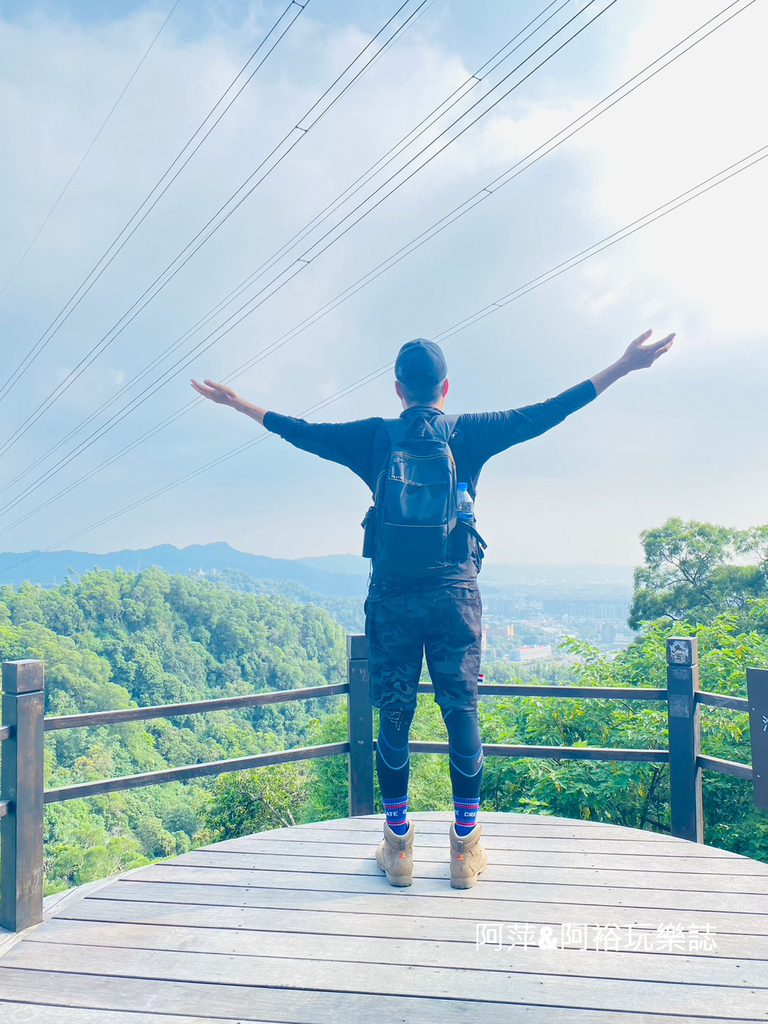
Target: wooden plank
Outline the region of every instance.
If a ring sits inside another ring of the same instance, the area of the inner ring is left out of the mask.
[[[358,653],[360,643],[348,638],[348,650],[347,673],[349,694],[347,712],[349,753],[348,770],[349,815],[355,815],[373,812],[375,806],[374,791],[374,770],[373,713],[369,700],[370,672],[368,658],[353,658],[352,653]]]
[[[6,1001],[0,998],[0,1017],[4,1024],[237,1024],[241,1018],[179,1015],[175,1014],[136,1012],[113,1010],[76,1008],[53,1005],[45,1005]],[[265,1018],[261,1018],[258,1024],[273,1024]]]
[[[636,847],[627,848],[620,843],[614,843],[609,850],[607,841],[593,849],[585,849],[583,841],[577,844],[554,840],[530,844],[496,838],[491,842],[483,840],[483,845],[492,853],[495,863],[597,867],[621,867],[634,870],[677,870],[687,873],[725,872],[729,874],[768,875],[768,867],[747,858],[720,856],[681,857],[677,851],[670,853],[660,846],[658,854],[645,850],[638,852]],[[193,855],[204,853],[244,856],[275,854],[290,856],[336,857],[341,844],[311,840],[271,840],[265,843],[250,837],[192,850]],[[421,842],[418,834],[415,841],[419,859],[428,862],[439,862],[447,858],[448,842]],[[372,855],[376,842],[343,844],[344,856],[365,858]]]
[[[147,979],[105,978],[94,975],[73,975],[5,969],[0,966],[0,988],[6,1001],[16,998],[26,1002],[25,1010],[35,1012],[32,1002],[48,1006],[97,1007],[134,1012],[140,1016],[135,1024],[145,1024],[143,1014],[161,1012],[170,1005],[174,1014],[193,1014],[197,1020],[214,1005],[222,1020],[263,1021],[259,1008],[268,1008],[270,1020],[284,1024],[357,1024],[368,1018],[394,1024],[462,1024],[477,1020],[487,1024],[541,1024],[542,1004],[527,1006],[517,1003],[495,1004],[474,999],[414,998],[387,994],[373,996],[356,993],[303,992],[268,988],[152,981]],[[638,1014],[588,1009],[546,1007],[546,1024],[639,1024]],[[679,1015],[666,1011],[653,1015],[653,1024],[713,1024],[713,1015],[696,1016],[692,1013]],[[730,1016],[719,1018],[739,1024],[756,1024],[761,1018],[738,1016],[734,1010]],[[95,1018],[94,1024],[124,1024],[117,1018]],[[49,1024],[27,1015],[22,1024]]]
[[[745,876],[749,887],[726,888],[728,879],[723,880],[723,889],[702,892],[698,883],[684,885],[685,876],[664,875],[664,886],[652,876],[619,872],[601,875],[596,872],[567,872],[552,868],[539,870],[490,865],[473,890],[481,898],[503,898],[520,887],[558,888],[563,895],[569,890],[578,892],[579,900],[644,905],[664,906],[680,909],[737,909],[752,913],[768,914],[768,894],[761,880]],[[331,886],[341,891],[355,893],[379,891],[387,883],[382,872],[374,863],[362,862],[357,872],[338,873],[322,870],[250,870],[246,869],[184,866],[171,862],[162,862],[142,868],[141,881],[248,887],[254,885],[298,889],[303,891],[326,890]],[[439,870],[415,863],[414,883],[421,890],[433,891],[434,886],[445,887],[450,869],[447,863]]]
[[[485,913],[480,918],[446,917],[424,911],[424,899],[419,902],[419,913],[413,916],[402,902],[391,913],[363,913],[346,910],[315,910],[302,905],[298,896],[290,907],[229,906],[118,901],[114,900],[89,900],[67,910],[56,920],[64,920],[156,925],[165,927],[220,928],[232,930],[266,930],[284,932],[314,932],[331,935],[397,937],[474,942],[479,924],[485,921],[507,924],[515,921],[558,928],[566,924],[583,924],[587,930],[587,945],[594,949],[598,924],[594,915],[585,916],[583,906],[527,903],[499,903],[499,914],[493,903],[483,909]],[[768,960],[768,936],[764,934],[764,921],[758,916],[718,914],[707,917],[720,956]],[[670,922],[669,916],[659,911],[639,912],[624,908],[613,908],[599,921],[600,926],[611,923],[622,929],[651,933]],[[741,932],[745,920],[753,925],[754,932]],[[681,922],[687,929],[692,923],[705,924],[687,917]]]
[[[385,994],[395,991],[408,996],[463,1000],[469,992],[482,993],[482,1002],[498,1003],[515,1002],[645,1013],[668,1012],[682,1014],[692,1011],[726,1018],[733,1013],[768,1021],[768,991],[753,984],[742,987],[700,983],[685,984],[556,975],[531,973],[518,970],[493,970],[412,966],[405,970],[396,965],[356,963],[353,971],[349,963],[269,957],[239,957],[194,953],[88,947],[83,949],[29,941],[12,949],[5,959],[8,966],[43,972],[49,971],[120,978],[128,977],[250,987],[261,986],[317,992]],[[577,951],[562,951],[558,956],[581,956]],[[511,962],[516,965],[526,951],[521,951]],[[768,985],[768,971],[762,980]]]
[[[182,781],[263,766],[337,755],[348,752],[348,743],[336,743],[304,748],[299,748],[222,760],[175,768],[166,769],[97,781],[76,783],[44,791],[45,805],[68,800],[130,790],[175,781]]]
[[[548,818],[523,815],[516,816],[510,815],[510,820],[499,820],[500,815],[482,812],[478,819],[483,825],[483,832],[489,835],[516,835],[520,833],[531,835],[565,835],[570,838],[591,837],[619,838],[645,841],[662,838],[671,843],[684,844],[688,841],[660,833],[605,823],[563,819],[551,822]],[[380,814],[375,816],[360,816],[353,818],[330,819],[321,822],[307,823],[260,833],[264,837],[281,833],[299,831],[319,827],[332,831],[353,829],[359,831],[381,832],[384,816]],[[414,821],[423,833],[446,834],[453,816],[444,812],[409,812],[408,817]],[[429,817],[429,813],[434,813],[436,817]]]
[[[750,865],[739,863],[740,871],[731,873],[720,861],[691,863],[681,857],[661,864],[647,857],[585,856],[576,853],[524,855],[511,851],[489,850],[489,862],[496,868],[494,877],[527,880],[527,870],[540,873],[556,871],[559,877],[566,880],[584,873],[606,875],[613,884],[629,884],[627,878],[653,879],[658,887],[707,888],[715,891],[768,892],[768,869],[762,874],[745,870]],[[247,853],[211,850],[190,852],[174,859],[172,864],[187,867],[234,868],[257,870],[327,871],[331,873],[378,873],[373,844],[369,849],[357,847],[351,852],[343,845],[332,847],[319,845],[322,856],[311,850],[304,852],[285,843],[286,849],[272,852],[265,843],[261,850]],[[413,854],[423,876],[446,877],[442,867],[449,863],[449,847],[423,850],[416,843]]]
[[[710,851],[719,856],[742,856],[713,846],[709,847],[663,833],[607,823],[555,817],[481,811],[479,819],[483,826],[484,839],[493,836],[566,838],[571,840],[592,839],[623,840],[629,842],[663,842],[684,856],[699,850],[705,855]],[[288,829],[273,830],[257,833],[260,838],[278,837],[280,833],[296,835],[305,830],[320,828],[328,832],[347,830],[381,832],[384,816],[380,814],[349,819],[344,818],[304,824]],[[408,817],[414,821],[420,834],[434,833],[438,835],[446,834],[454,815],[444,812],[408,812]],[[751,861],[760,865],[764,862]]]
[[[345,682],[295,689],[204,700],[195,702],[129,708],[62,716],[52,716],[45,719],[45,731],[101,726],[127,722],[165,718],[240,708],[246,708],[298,700],[313,699],[347,692],[348,686]]]
[[[535,822],[550,826],[579,824],[588,827],[598,827],[608,824],[611,828],[619,827],[610,823],[550,814],[536,814],[508,811],[499,812],[487,811],[482,814],[487,821],[505,825],[530,822]],[[423,811],[413,811],[414,818],[427,821],[441,821],[450,822],[453,818],[453,811],[443,811],[439,810]],[[368,821],[382,820],[383,816],[381,812],[357,817],[353,820]],[[343,822],[351,819],[337,818],[328,820],[323,824],[335,822]]]
[[[46,897],[43,901],[43,912],[45,920],[60,913],[64,908],[82,900],[96,891],[112,884],[117,879],[114,877],[102,878]]]
[[[679,946],[662,942],[659,936],[610,929],[601,936],[593,931],[593,945],[565,930],[532,928],[515,941],[507,928],[487,942],[473,930],[465,929],[463,941],[428,939],[406,935],[395,937],[330,935],[323,932],[321,922],[316,930],[283,932],[267,930],[237,931],[225,928],[169,927],[143,924],[123,925],[73,921],[52,921],[35,932],[32,941],[37,944],[221,954],[252,958],[268,952],[270,958],[307,959],[336,962],[482,970],[507,971],[511,963],[525,973],[682,983],[715,983],[719,985],[768,987],[768,962],[755,961],[745,970],[742,962],[722,957],[718,950],[692,953],[685,931]],[[540,935],[550,936],[561,947],[555,950],[538,948]],[[88,950],[83,950],[83,959],[87,962]]]
[[[537,823],[503,827],[493,822],[486,822],[482,816],[478,819],[483,824],[483,837],[501,836],[515,838],[564,838],[576,842],[582,839],[622,840],[639,844],[662,840],[670,844],[677,843],[680,851],[691,845],[688,841],[648,831],[635,830],[618,826],[580,826],[576,824],[553,827],[542,826]],[[340,820],[341,824],[326,829],[330,822],[311,823],[257,833],[262,838],[284,838],[295,830],[298,834],[321,828],[328,834],[353,832],[360,836],[381,836],[384,818],[380,817],[367,826],[359,824],[366,819]],[[441,822],[420,822],[414,818],[419,834],[426,836],[430,834],[441,837],[447,836],[451,819]],[[719,849],[717,853],[728,853]]]
[[[753,798],[756,806],[768,810],[768,731],[768,670],[757,668],[747,668],[747,679],[751,748],[751,757],[753,768]]]
[[[490,825],[498,825],[505,829],[513,829],[519,825],[535,825],[548,828],[573,827],[597,830],[612,830],[621,829],[640,836],[659,835],[648,830],[641,830],[608,822],[552,815],[483,811],[482,816],[484,822]],[[421,822],[430,822],[437,825],[448,824],[453,820],[453,809],[429,811],[409,811],[409,817]],[[319,823],[326,827],[343,827],[350,822],[367,825],[385,820],[382,812],[357,816],[351,818],[339,818],[325,819]],[[671,836],[665,836],[672,841],[679,841]],[[302,828],[304,824],[293,827]]]
[[[63,899],[59,912],[7,955],[0,966],[0,991],[9,1006],[38,1004],[41,1024],[91,1024],[86,1017],[54,1016],[59,1008],[97,1009],[93,1024],[134,1024],[168,1013],[180,1024],[185,1013],[194,1019],[355,1024],[369,1014],[391,1021],[450,1024],[460,1021],[599,1024],[644,1019],[675,1022],[768,1020],[767,864],[662,835],[598,823],[497,814],[484,821],[484,841],[495,858],[475,888],[463,892],[447,886],[449,812],[417,812],[423,854],[413,886],[400,891],[389,886],[371,859],[382,830],[382,814],[275,830],[197,851],[176,860],[139,869],[74,903]],[[717,949],[692,953],[684,947],[668,950],[655,946],[658,925],[711,929]],[[592,925],[585,944],[593,949],[541,949],[534,943],[542,925]],[[598,925],[614,925],[619,951],[595,951]],[[478,927],[496,922],[506,933],[502,944],[477,944]],[[533,924],[527,948],[510,944],[510,925]],[[651,939],[652,954],[621,947],[644,936]]]
[[[12,932],[19,932],[41,921],[44,877],[43,852],[43,766],[44,666],[42,661],[26,660],[2,663],[2,721],[13,728],[12,737],[5,742],[0,763],[0,797],[10,802],[9,812],[0,818],[0,927]]]
[[[696,760],[701,751],[701,707],[696,701],[696,694],[699,689],[698,642],[696,637],[668,637],[666,641],[667,663],[669,762],[669,786],[671,830],[674,835],[699,843],[703,842],[702,772]]]
[[[88,894],[113,883],[114,878],[107,878],[84,884],[78,887],[48,896],[43,899],[43,920],[46,920],[55,914],[59,913],[66,907],[85,898]],[[0,928],[0,958],[8,950],[26,937],[29,931],[17,932],[9,932]]]
[[[718,912],[745,919],[742,928],[745,934],[765,934],[765,914],[750,909],[752,897],[743,911],[732,896],[693,900],[683,894],[673,901],[667,893],[662,900],[652,891],[626,891],[595,887],[588,890],[574,887],[494,885],[481,879],[471,890],[454,890],[445,882],[419,878],[417,885],[400,890],[387,884],[382,874],[380,885],[372,878],[368,891],[362,886],[355,892],[324,888],[302,891],[289,883],[284,887],[271,885],[240,887],[159,882],[132,879],[122,881],[94,895],[91,899],[120,899],[168,903],[195,903],[199,905],[301,907],[356,910],[361,913],[427,913],[431,907],[434,916],[461,917],[484,920],[511,920],[504,907],[538,904],[579,906],[582,910],[577,920],[602,918],[623,908],[638,914],[655,910],[667,916],[680,914],[713,920]]]
[[[517,836],[488,836],[483,832],[482,842],[490,850],[499,850],[572,853],[579,857],[585,854],[622,854],[645,859],[684,858],[687,863],[695,862],[699,871],[698,860],[711,861],[735,869],[739,867],[750,873],[761,874],[768,869],[768,865],[750,858],[717,848],[691,843],[683,851],[677,846],[670,846],[665,839],[640,844],[631,841],[587,838],[569,839],[547,836],[535,838]],[[319,828],[303,831],[297,837],[289,832],[276,837],[268,833],[259,833],[198,848],[199,850],[230,852],[261,850],[274,847],[286,851],[309,843],[319,851],[322,846],[332,847],[343,842],[345,847],[371,849],[382,838],[382,832],[352,832],[334,833]],[[416,830],[416,841],[422,850],[444,852],[448,843],[448,828],[444,833],[424,833]]]
[[[591,761],[614,761],[667,763],[670,755],[666,749],[652,748],[644,748],[576,746],[529,744],[509,744],[491,743],[483,744],[486,757],[505,757],[517,760],[524,758]],[[417,740],[411,739],[409,745],[411,754],[438,754],[447,755],[449,751],[448,744],[444,741]]]

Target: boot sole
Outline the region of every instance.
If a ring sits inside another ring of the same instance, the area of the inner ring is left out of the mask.
[[[463,889],[472,888],[478,879],[479,875],[483,873],[487,867],[487,863],[485,866],[472,876],[463,878],[457,878],[452,876],[450,882],[452,888]]]
[[[408,886],[412,884],[412,876],[394,876],[385,871],[387,881],[393,886],[402,887]]]
[[[395,875],[387,871],[385,867],[376,859],[377,865],[381,871],[385,873],[387,881],[393,886],[404,887],[412,884],[413,878],[413,874],[405,875],[406,874]]]
[[[458,889],[467,889],[473,887],[477,880],[477,876],[470,879],[451,879],[451,887]]]

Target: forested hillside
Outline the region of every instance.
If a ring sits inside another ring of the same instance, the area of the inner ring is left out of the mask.
[[[319,685],[344,678],[345,632],[325,611],[311,605],[296,605],[281,597],[241,593],[209,582],[167,574],[154,567],[139,574],[97,571],[49,590],[29,585],[0,588],[0,659],[40,658],[46,668],[46,713],[50,715],[195,700],[260,691]],[[46,739],[46,785],[50,786],[305,745],[318,717],[340,697],[192,717],[50,733]],[[53,805],[45,812],[48,888],[59,888],[189,849],[203,820],[210,782],[165,785],[104,797]]]
[[[666,686],[666,638],[671,635],[695,635],[699,639],[701,688],[724,694],[746,696],[746,667],[768,665],[768,528],[739,531],[713,525],[674,519],[642,535],[646,561],[636,571],[633,615],[638,631],[636,641],[613,658],[574,638],[564,645],[577,657],[574,668],[559,673],[559,681],[591,686]],[[670,832],[669,767],[663,764],[514,758],[486,759],[480,810],[555,814],[665,832]],[[481,700],[480,717],[483,742],[664,749],[668,743],[666,706],[650,702],[501,696]],[[345,765],[336,757],[314,767],[291,765],[278,788],[265,770],[220,779],[208,815],[208,838],[225,838],[290,821],[299,802],[299,817],[346,815]],[[754,806],[751,783],[714,772],[703,773],[705,842],[768,862],[768,813]],[[751,760],[748,714],[703,706],[701,713],[703,754],[746,763]],[[451,797],[446,757],[412,753],[409,806],[413,810],[451,809]],[[432,697],[422,694],[411,734],[413,739],[445,741],[445,729]],[[536,682],[537,667],[495,662],[482,666],[488,681],[501,682],[524,673],[524,682]],[[343,709],[322,721],[322,742],[344,739],[346,726]]]
[[[326,610],[276,594],[246,593],[206,579],[172,576],[155,568],[138,573],[97,571],[48,590],[36,586],[0,587],[0,659],[37,658],[45,661],[48,715],[175,702],[321,684],[345,679],[345,630]],[[673,633],[699,637],[701,686],[710,691],[745,696],[747,665],[768,666],[768,563],[765,528],[742,532],[673,520],[643,535],[647,561],[637,571],[633,614],[639,628],[635,642],[611,659],[578,639],[566,644],[578,660],[568,674],[585,686],[665,686],[665,639]],[[347,814],[347,757],[343,755],[309,762],[293,762],[185,784],[171,784],[49,806],[45,815],[47,892],[54,891],[187,850],[194,845],[264,829]],[[51,786],[292,747],[346,740],[346,699],[338,697],[167,720],[51,733],[46,738],[46,786]],[[669,832],[668,766],[662,764],[488,757],[485,764],[480,810],[555,814]],[[667,746],[666,706],[645,702],[498,696],[480,702],[483,742],[662,748]],[[751,783],[714,772],[704,772],[705,842],[768,862],[768,813],[754,807]],[[749,763],[751,754],[747,713],[702,707],[702,748],[704,754]],[[413,753],[409,794],[411,810],[450,810],[452,806],[447,757]],[[446,741],[445,729],[433,697],[421,694],[411,738]],[[488,680],[517,679],[517,666],[497,661],[483,667]],[[527,666],[524,682],[535,681],[536,667]]]

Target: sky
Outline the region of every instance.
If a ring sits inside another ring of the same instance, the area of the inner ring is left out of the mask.
[[[391,370],[312,413],[306,412],[393,361],[403,341],[437,336],[766,145],[768,76],[762,50],[768,19],[764,0],[730,3],[732,20],[502,187],[480,191],[726,6],[726,0],[572,0],[560,3],[438,0],[293,3],[279,26],[288,32],[58,330],[49,329],[238,73],[288,3],[199,0],[97,3],[93,0],[0,1],[0,309],[0,551],[64,548],[95,551],[225,541],[242,550],[283,557],[359,552],[370,493],[347,469],[297,450],[245,417],[201,400],[156,433],[154,428],[194,400],[189,378],[225,380],[277,340],[284,341],[231,381],[234,389],[259,406],[321,422],[399,415]],[[478,527],[488,543],[487,561],[635,565],[642,559],[640,532],[675,516],[741,527],[763,523],[768,496],[764,290],[768,220],[766,159],[444,340],[451,412],[509,409],[543,401],[607,367],[643,330],[677,334],[673,349],[652,367],[624,378],[545,435],[507,450],[484,466],[476,503]],[[247,179],[257,186],[143,309],[134,305],[193,240]],[[338,305],[332,300],[478,192],[485,200]],[[285,245],[404,138],[390,163],[298,245]],[[365,47],[376,60],[316,122],[317,102]],[[263,302],[205,352],[186,353],[260,289]],[[189,331],[271,257],[273,266],[197,334]],[[494,71],[472,75],[539,14],[518,50]],[[415,141],[410,133],[452,94],[457,104]],[[400,8],[389,30],[415,15],[390,47],[373,38]],[[535,66],[596,14],[596,20],[535,71]],[[32,352],[37,356],[9,389],[4,387]],[[91,440],[116,411],[124,418]],[[87,367],[90,351],[110,340]]]

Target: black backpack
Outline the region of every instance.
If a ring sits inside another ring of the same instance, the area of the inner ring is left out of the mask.
[[[459,416],[418,416],[409,420],[383,420],[390,443],[390,455],[376,483],[374,502],[363,523],[365,530],[364,557],[373,558],[376,572],[384,576],[416,578],[434,575],[456,560],[453,536],[457,523],[457,470],[449,442]]]

